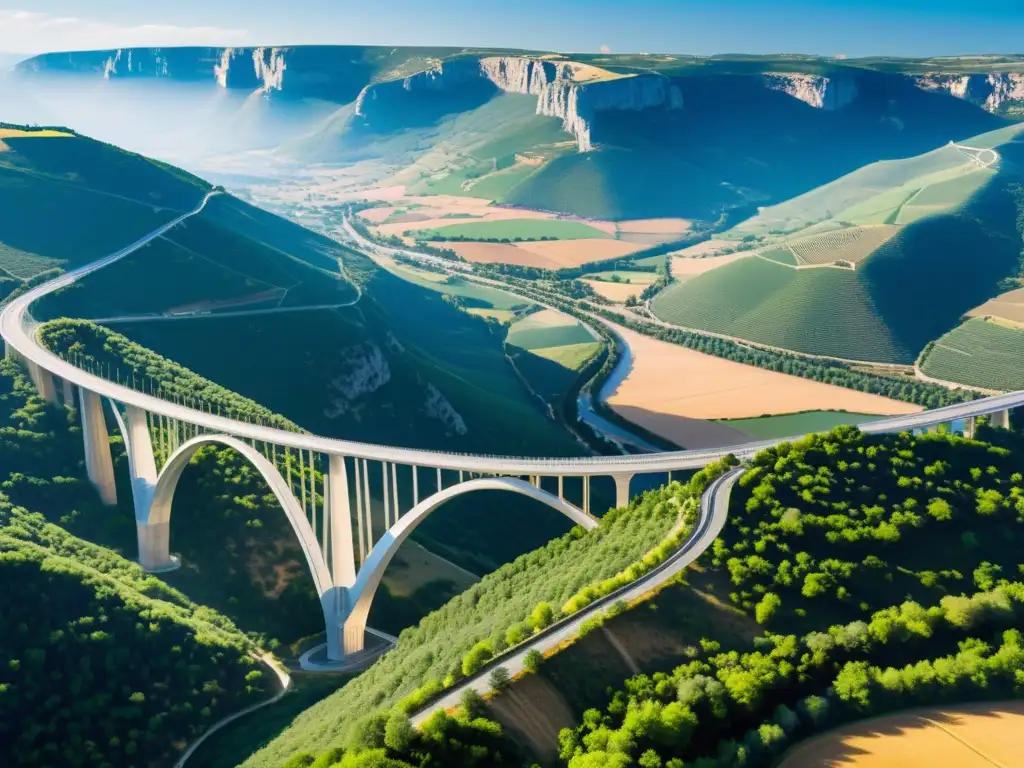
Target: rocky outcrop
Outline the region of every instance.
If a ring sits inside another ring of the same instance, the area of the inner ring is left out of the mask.
[[[806,103],[812,107],[829,111],[837,110],[852,102],[858,95],[857,81],[851,76],[843,76],[832,77],[790,72],[768,72],[763,75],[765,85],[768,89],[781,92]]]
[[[433,384],[427,383],[426,388],[426,399],[424,410],[427,416],[442,422],[449,434],[453,433],[462,436],[468,434],[468,429],[463,418]]]
[[[537,114],[560,118],[564,129],[575,137],[580,151],[585,152],[593,149],[592,128],[596,113],[603,111],[639,111],[652,108],[675,110],[683,108],[682,92],[667,77],[651,74],[621,76],[606,73],[606,77],[587,82],[578,80],[576,67],[571,62],[557,62],[519,57],[491,57],[480,60],[480,72],[503,91],[538,96]]]
[[[159,77],[169,77],[168,59],[162,54],[160,49],[146,49],[147,56],[136,57],[134,49],[118,49],[107,58],[103,66],[103,77],[108,80],[115,76],[122,75],[147,75]]]
[[[354,409],[358,398],[375,392],[391,380],[391,371],[383,352],[377,344],[369,341],[343,348],[339,356],[339,367],[342,372],[331,380],[331,395],[330,404],[324,411],[326,418],[333,418],[350,413]]]
[[[1010,103],[1024,101],[1024,73],[999,73],[964,75],[954,75],[939,73],[931,73],[915,77],[914,81],[917,86],[928,91],[945,92],[995,113],[1002,111]]]

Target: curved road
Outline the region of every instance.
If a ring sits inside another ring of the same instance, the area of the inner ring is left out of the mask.
[[[215,192],[209,192],[194,211],[177,218],[123,249],[30,290],[0,310],[0,334],[10,350],[50,373],[103,397],[150,412],[227,434],[293,448],[399,464],[494,474],[592,476],[616,473],[661,472],[701,467],[730,454],[747,457],[784,440],[774,439],[717,448],[639,455],[566,458],[526,458],[448,453],[355,442],[287,431],[263,425],[237,421],[164,400],[88,373],[63,360],[40,344],[30,321],[29,308],[34,301],[129,255],[190,217],[199,214]],[[865,433],[886,433],[926,427],[1024,405],[1024,390],[914,414],[878,420],[861,426]],[[784,439],[800,439],[801,435]]]
[[[482,694],[491,690],[489,675],[496,667],[505,667],[513,677],[524,671],[523,661],[528,652],[535,650],[544,653],[576,637],[582,624],[618,601],[631,602],[670,580],[701,556],[718,536],[726,523],[731,490],[746,469],[738,466],[714,480],[702,496],[698,520],[690,537],[675,553],[654,569],[637,580],[595,601],[577,613],[552,625],[506,654],[491,660],[481,670],[452,688],[443,696],[412,716],[413,724],[419,725],[438,710],[446,710],[458,705],[463,694],[469,687]]]

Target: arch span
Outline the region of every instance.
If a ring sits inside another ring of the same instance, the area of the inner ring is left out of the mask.
[[[499,490],[508,491],[534,499],[554,509],[567,517],[574,523],[590,530],[597,527],[599,520],[553,494],[536,487],[521,479],[509,477],[495,477],[470,480],[441,491],[421,501],[395,523],[374,546],[359,572],[354,585],[350,588],[347,603],[350,608],[344,621],[343,642],[345,654],[362,650],[368,615],[377,589],[386,569],[404,541],[431,513],[448,501],[464,494],[482,490]]]
[[[323,557],[309,522],[287,483],[275,466],[253,447],[239,439],[224,435],[202,435],[185,442],[171,456],[156,481],[146,519],[138,522],[159,530],[169,529],[173,497],[183,471],[198,450],[207,445],[219,445],[232,448],[252,464],[265,480],[279,503],[298,539],[322,602],[325,595],[332,594],[333,584],[327,564]]]

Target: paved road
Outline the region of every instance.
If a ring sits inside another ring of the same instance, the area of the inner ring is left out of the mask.
[[[491,690],[489,683],[489,675],[496,667],[505,667],[513,677],[522,672],[524,658],[532,649],[544,653],[577,636],[583,623],[604,611],[619,600],[630,602],[639,598],[675,577],[703,554],[717,537],[726,523],[731,490],[746,468],[737,467],[722,475],[711,484],[701,498],[699,518],[692,534],[679,550],[659,566],[636,581],[596,601],[572,616],[551,626],[508,654],[491,661],[479,672],[451,689],[447,694],[413,716],[412,723],[419,725],[437,711],[457,706],[463,693],[470,687],[483,694]]]
[[[120,323],[127,323],[213,319],[307,311],[328,310],[349,307],[360,301],[358,297],[350,301],[341,303],[243,310],[217,311],[204,310],[171,314],[125,315],[121,316],[98,318],[90,318],[91,322],[106,325]]]
[[[125,387],[81,370],[60,358],[39,344],[30,322],[29,307],[36,300],[134,252],[190,217],[200,213],[214,193],[210,192],[195,210],[172,221],[123,249],[26,292],[0,310],[0,334],[9,348],[40,368],[97,394],[153,413],[204,427],[212,431],[299,449],[393,463],[490,474],[592,476],[624,472],[660,472],[698,468],[730,454],[744,458],[784,440],[765,440],[714,449],[667,452],[656,454],[567,458],[530,458],[448,453],[355,442],[287,431],[239,421],[194,409]],[[919,413],[878,420],[861,426],[865,433],[886,433],[926,427],[1024,405],[1024,390]],[[783,439],[800,439],[801,435]]]

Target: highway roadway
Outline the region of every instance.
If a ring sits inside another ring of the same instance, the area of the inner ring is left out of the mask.
[[[439,710],[446,710],[458,705],[463,694],[469,687],[483,694],[491,690],[489,679],[491,672],[498,667],[505,667],[513,677],[524,671],[523,663],[527,654],[534,650],[545,653],[578,636],[582,623],[604,612],[618,601],[631,602],[671,580],[701,556],[718,536],[726,523],[731,490],[745,470],[740,466],[727,472],[712,482],[701,498],[699,517],[690,538],[664,562],[637,580],[595,601],[577,613],[552,625],[506,654],[493,659],[479,671],[452,688],[443,696],[415,714],[411,719],[417,726]]]
[[[286,431],[263,425],[237,421],[164,400],[88,373],[61,359],[38,342],[29,311],[35,301],[133,253],[187,219],[200,213],[216,192],[207,194],[196,209],[175,219],[123,249],[34,288],[7,304],[0,313],[0,333],[9,350],[52,374],[99,395],[162,416],[197,425],[212,431],[287,447],[405,465],[492,474],[568,476],[597,476],[618,473],[663,472],[697,468],[730,454],[743,458],[786,440],[800,439],[801,434],[782,439],[764,440],[713,449],[689,450],[639,455],[566,458],[532,458],[449,453],[370,444]],[[877,420],[860,426],[865,433],[885,433],[927,427],[1024,405],[1024,390],[918,413]]]

